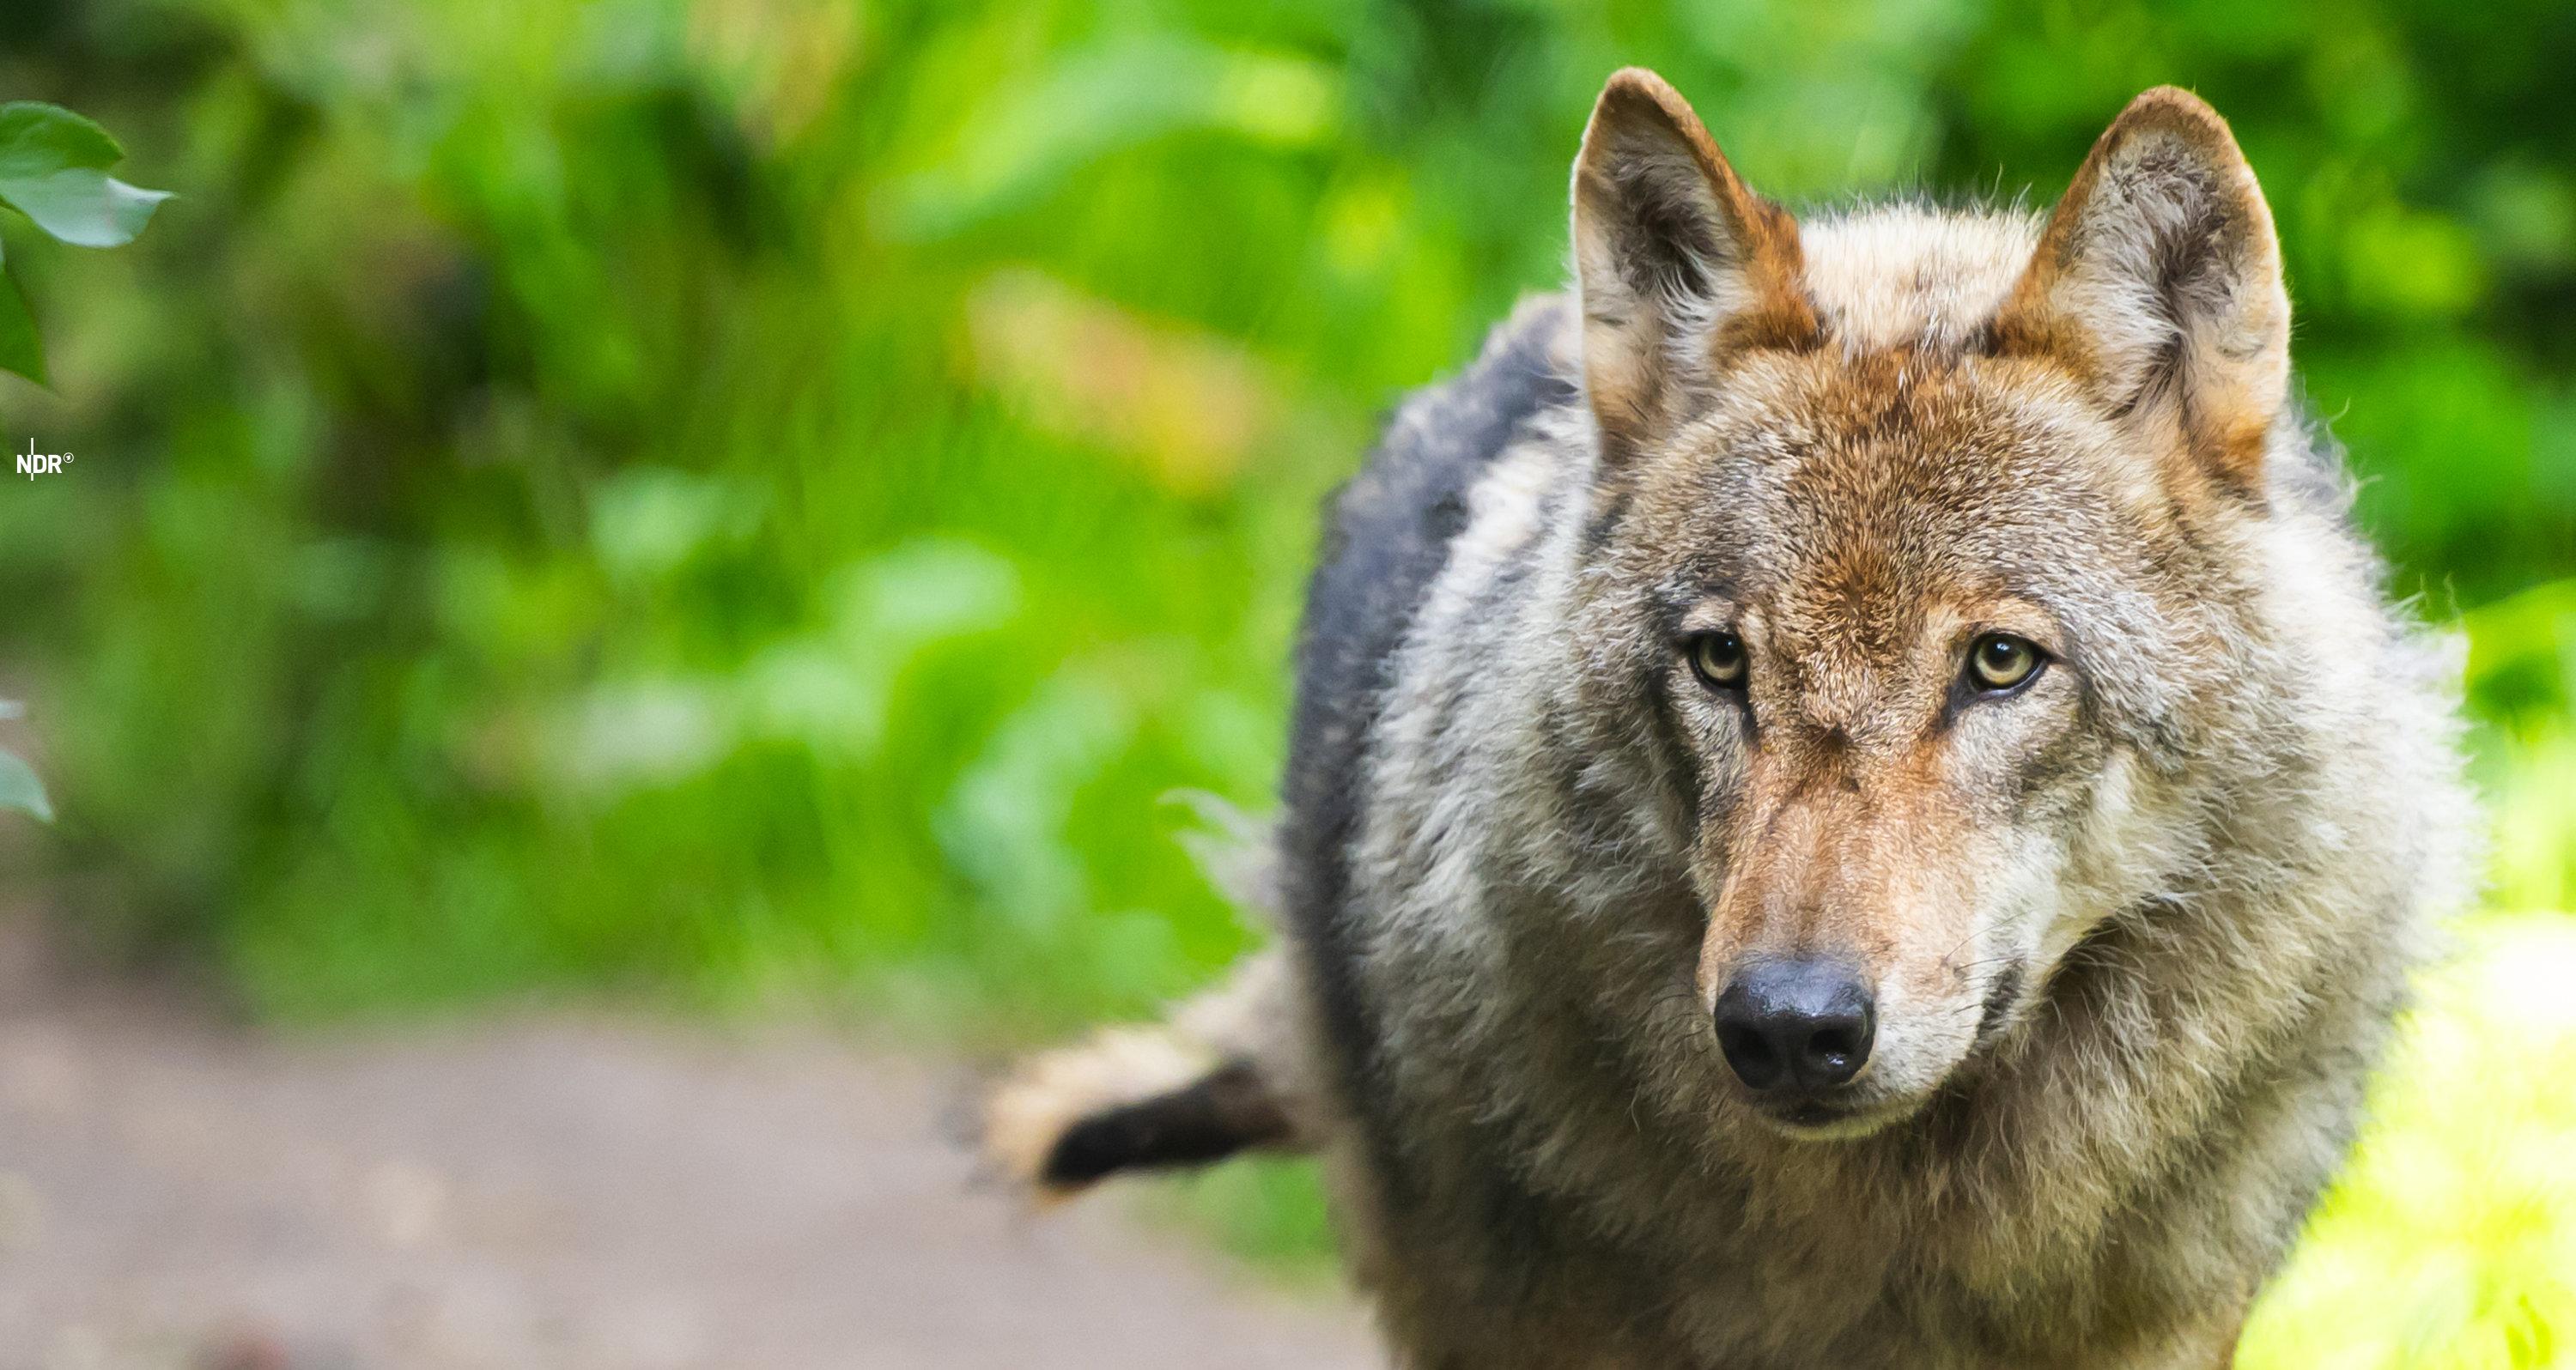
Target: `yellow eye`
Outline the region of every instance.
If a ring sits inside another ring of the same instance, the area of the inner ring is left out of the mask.
[[[1690,659],[1694,670],[1704,683],[1716,688],[1731,689],[1741,687],[1748,673],[1748,658],[1740,638],[1732,632],[1720,631],[1695,636],[1688,644]]]
[[[2039,648],[2028,640],[2013,635],[1997,633],[1981,636],[1971,645],[1966,669],[1971,683],[1980,690],[1993,691],[2008,690],[2026,682],[2037,672],[2044,658]]]

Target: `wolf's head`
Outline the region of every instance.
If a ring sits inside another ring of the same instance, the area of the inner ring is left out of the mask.
[[[2252,533],[2270,515],[2276,435],[2297,429],[2284,414],[2289,318],[2271,215],[2225,122],[2194,96],[2168,88],[2142,94],[2106,131],[2048,219],[1888,207],[1802,223],[1741,183],[1687,104],[1657,76],[1632,69],[1610,80],[1588,127],[1573,180],[1583,376],[1601,450],[1576,618],[1586,687],[1659,757],[1706,922],[1695,978],[1735,1091],[1792,1136],[1858,1135],[1917,1109],[1987,1039],[2013,1029],[2069,951],[2104,920],[2166,888],[2189,855],[2186,773],[2208,757],[2199,732],[2251,669]]]

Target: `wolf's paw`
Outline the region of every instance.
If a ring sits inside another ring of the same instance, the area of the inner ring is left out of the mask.
[[[1106,1030],[1082,1045],[1040,1055],[989,1095],[983,1114],[983,1149],[990,1163],[1007,1178],[1050,1198],[1066,1197],[1118,1171],[1204,1164],[1246,1149],[1287,1145],[1295,1133],[1289,1110],[1272,1084],[1249,1058],[1225,1058],[1159,1027]]]

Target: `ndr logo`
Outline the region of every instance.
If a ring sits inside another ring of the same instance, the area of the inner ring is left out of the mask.
[[[16,473],[31,480],[41,475],[60,475],[65,467],[75,460],[71,453],[41,454],[35,451],[35,444],[30,440],[28,452],[15,454]]]

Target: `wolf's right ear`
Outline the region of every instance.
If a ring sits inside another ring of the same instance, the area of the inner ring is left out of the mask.
[[[1687,102],[1652,71],[1628,67],[1610,77],[1591,116],[1573,174],[1573,251],[1582,307],[1585,384],[1611,464],[1684,415],[1686,398],[1726,352],[1743,347],[1812,347],[1821,329],[1800,284],[1802,258],[1796,222],[1786,211],[1749,191],[1734,173]]]

